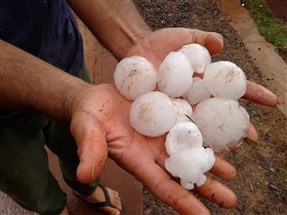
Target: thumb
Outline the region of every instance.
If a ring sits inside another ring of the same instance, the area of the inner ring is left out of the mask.
[[[190,29],[191,34],[193,37],[194,42],[206,47],[209,51],[211,55],[217,54],[218,53],[222,50],[224,45],[223,41],[223,37],[221,34],[214,32],[207,32],[195,29]]]
[[[87,120],[83,123],[78,122],[71,124],[71,131],[77,143],[78,149],[78,154],[80,163],[77,169],[77,176],[78,180],[82,183],[89,183],[95,180],[99,175],[103,169],[108,156],[107,149],[107,145],[105,136],[105,132],[100,128],[97,123],[88,123]],[[83,125],[80,129],[78,125]]]
[[[153,37],[157,37],[156,41],[151,39],[150,43],[151,47],[156,47],[157,43],[164,41],[164,43],[159,50],[154,50],[158,56],[166,56],[168,52],[172,50],[176,50],[180,49],[184,45],[195,43],[200,44],[208,49],[211,55],[217,54],[223,49],[224,45],[223,38],[221,34],[214,32],[210,32],[202,31],[197,29],[181,28],[164,28],[166,29],[161,29],[153,33]]]
[[[195,43],[199,44],[206,47],[211,55],[217,54],[222,50],[224,45],[223,41],[223,37],[219,34],[214,32],[207,32],[196,29],[182,28],[164,28],[154,32],[131,48],[127,54],[127,56],[138,55],[145,57],[153,63],[156,69],[165,57],[170,51],[174,51],[179,49],[183,46],[188,44]]]

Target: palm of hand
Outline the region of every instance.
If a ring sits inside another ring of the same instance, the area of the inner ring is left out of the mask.
[[[78,149],[79,157],[81,162],[77,173],[79,180],[85,183],[91,182],[101,171],[104,165],[108,152],[110,157],[114,159],[119,165],[139,179],[155,196],[173,207],[182,214],[205,214],[207,210],[198,199],[197,199],[173,180],[164,170],[164,162],[167,157],[164,147],[164,137],[150,138],[141,135],[129,126],[128,115],[129,109],[131,102],[121,97],[115,88],[110,85],[97,86],[98,89],[91,88],[84,92],[82,98],[86,102],[78,102],[81,104],[75,112],[72,122],[71,127],[72,132],[78,144]],[[236,202],[236,197],[229,189],[209,178],[207,186],[203,186],[198,192],[212,201],[219,203],[226,202],[223,206],[228,207]],[[235,170],[228,164],[218,159],[215,172],[217,168],[221,175],[226,174],[226,178],[231,177],[229,173],[235,174]],[[222,199],[219,192],[218,198],[211,194],[219,191],[226,195]],[[98,96],[98,91],[102,91],[100,99]],[[191,210],[190,204],[194,205]],[[79,125],[83,125],[79,129]]]

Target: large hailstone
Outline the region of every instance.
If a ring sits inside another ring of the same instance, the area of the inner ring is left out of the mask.
[[[129,115],[130,124],[135,130],[142,134],[147,136],[154,137],[159,136],[164,134],[174,125],[176,117],[176,113],[173,104],[168,96],[158,91],[153,91],[155,92],[150,92],[143,95],[137,98],[132,104],[130,110],[130,117]]]
[[[211,95],[209,91],[206,88],[204,84],[202,79],[197,77],[194,77],[193,80],[193,82],[190,87],[186,94],[182,97],[190,103],[188,104],[194,105],[202,101],[211,97]]]
[[[203,101],[198,104],[195,109],[193,113],[192,118],[201,131],[203,136],[203,140],[204,146],[207,146],[211,148],[215,151],[221,151],[227,149],[232,150],[240,146],[243,140],[247,136],[247,132],[249,125],[249,116],[247,112],[236,100],[224,98],[218,98],[214,97]]]
[[[193,70],[189,63],[188,59],[183,53],[179,52],[170,52],[166,57],[162,63],[159,68],[157,81],[157,85],[160,91],[166,94],[171,97],[179,97],[186,93],[190,86],[192,82]]]
[[[148,60],[143,57],[139,56],[133,56],[122,59],[117,65],[114,74],[114,79],[115,85],[119,92],[126,98],[130,100],[133,100],[145,93],[150,92],[154,90],[156,86],[157,76],[157,72],[152,64]]]
[[[211,169],[215,162],[215,156],[213,150],[209,148],[197,147],[199,148],[193,148],[189,149],[175,153],[168,158],[165,163],[166,169],[175,177],[179,177],[182,186],[186,189],[190,190],[194,188],[194,182],[198,187],[204,184],[206,180],[204,173]]]
[[[198,44],[190,44],[182,47],[179,51],[186,55],[187,56],[192,67],[195,73],[202,73],[204,72],[207,65],[211,63],[211,57],[208,50],[205,47]]]
[[[175,153],[186,150],[191,148],[195,148],[202,147],[203,144],[202,135],[199,129],[193,122],[189,121],[188,122],[184,122],[176,123],[169,131],[166,137],[165,146],[166,151],[169,156],[173,155]]]
[[[174,106],[176,114],[176,118],[175,123],[183,122],[186,121],[190,121],[189,116],[190,118],[193,112],[191,105],[186,101],[186,100],[178,98],[171,98],[171,100]]]
[[[247,82],[246,77],[243,71],[235,64],[229,61],[219,61],[210,64],[207,66],[204,75],[203,80],[206,87],[211,94],[216,97],[225,97],[237,100],[245,94]]]

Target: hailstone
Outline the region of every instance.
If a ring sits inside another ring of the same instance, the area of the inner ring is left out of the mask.
[[[160,91],[166,94],[171,97],[179,97],[186,93],[190,86],[192,82],[193,70],[189,63],[188,59],[183,53],[179,52],[170,52],[165,58],[159,68],[157,82],[157,86]]]
[[[114,79],[115,85],[119,92],[126,98],[130,100],[133,100],[145,93],[150,92],[154,90],[156,86],[157,76],[157,72],[154,67],[153,64],[143,57],[139,56],[133,56],[122,59],[117,65],[114,74]]]
[[[205,47],[198,44],[189,44],[184,46],[179,50],[179,51],[183,53],[187,56],[192,67],[195,73],[202,73],[204,72],[207,65],[211,63],[211,57],[208,50]]]
[[[218,97],[224,97],[231,98],[237,100],[245,94],[246,90],[247,82],[245,74],[240,67],[233,63],[229,61],[220,61],[209,64],[206,68],[203,79],[205,85],[207,89],[213,96]]]
[[[179,177],[182,186],[186,189],[190,190],[194,188],[194,182],[198,187],[204,184],[206,180],[204,173],[211,169],[215,162],[215,156],[213,150],[209,148],[197,147],[199,148],[192,148],[172,154],[166,161],[165,164],[166,169],[175,177]]]
[[[184,122],[176,123],[169,131],[166,137],[165,146],[168,155],[170,156],[175,153],[186,150],[191,148],[195,148],[202,147],[203,145],[202,135],[199,129],[193,122],[189,121],[188,122]]]
[[[202,79],[197,77],[194,77],[193,80],[193,82],[190,87],[186,94],[182,97],[190,103],[188,104],[194,105],[206,99],[211,97],[211,95],[209,91],[206,88],[204,84]]]
[[[191,105],[186,101],[186,100],[178,98],[171,98],[171,100],[174,106],[176,114],[176,118],[175,123],[183,122],[186,121],[190,121],[189,116],[190,118],[193,112]]]
[[[154,137],[159,136],[164,134],[174,125],[176,117],[176,113],[172,102],[170,98],[165,94],[158,91],[154,91],[145,94],[139,97],[135,100],[133,102],[130,109],[130,116],[129,114],[130,125],[137,131],[142,134],[147,136]]]
[[[204,146],[210,147],[215,151],[232,150],[240,146],[243,140],[247,136],[247,132],[249,125],[249,116],[246,110],[235,100],[226,98],[221,98],[215,97],[203,101],[198,104],[195,109],[193,113],[192,118],[201,131],[203,138],[203,142]]]

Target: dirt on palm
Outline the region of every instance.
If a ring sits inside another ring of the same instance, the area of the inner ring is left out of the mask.
[[[235,180],[229,182],[221,181],[231,188],[238,196],[238,205],[232,209],[225,209],[201,199],[207,206],[210,210],[212,214],[224,215],[225,214],[263,215],[268,214],[277,215],[286,213],[287,195],[287,121],[285,116],[275,107],[267,107],[244,100],[240,101],[250,114],[251,121],[257,129],[259,136],[259,144],[249,145],[245,144],[241,146],[237,153],[225,153],[219,154],[235,166],[238,172]],[[186,0],[168,1],[136,0],[137,5],[147,21],[154,30],[166,27],[181,27],[196,28],[201,30],[218,32],[223,35],[225,42],[224,50],[218,55],[213,57],[213,61],[224,60],[228,60],[233,62],[240,66],[245,72],[248,79],[267,87],[270,80],[264,79],[259,69],[255,65],[253,60],[249,55],[247,50],[234,29],[230,26],[229,21],[222,12],[219,5],[219,1],[213,0]],[[173,209],[163,204],[152,196],[148,190],[144,190],[144,215],[170,215],[177,214]]]

